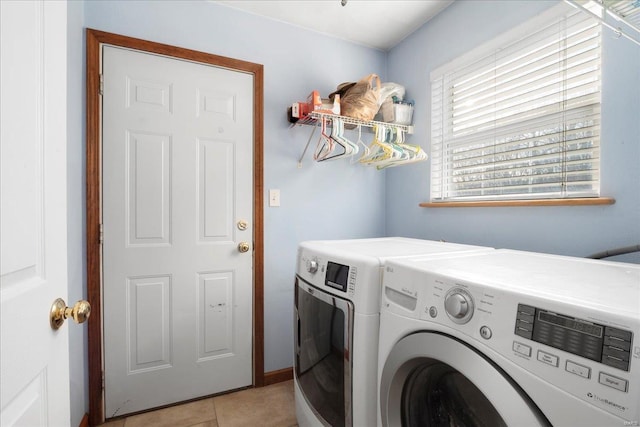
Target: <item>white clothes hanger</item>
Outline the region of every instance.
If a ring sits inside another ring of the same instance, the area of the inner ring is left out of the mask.
[[[342,158],[353,156],[359,152],[359,147],[344,136],[344,121],[339,118],[331,118],[332,124],[331,129],[331,133],[327,134],[326,130],[327,124],[327,119],[323,117],[321,137],[314,159],[320,161],[336,160]]]
[[[369,156],[370,151],[369,147],[366,145],[362,139],[362,125],[358,125],[358,141],[356,142],[356,146],[361,147],[363,151],[363,153],[361,157],[360,158]],[[352,159],[351,163],[353,164],[358,162],[360,160],[353,156]]]

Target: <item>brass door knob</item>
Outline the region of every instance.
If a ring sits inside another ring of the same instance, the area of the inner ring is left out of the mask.
[[[65,301],[59,297],[52,303],[50,314],[50,322],[52,329],[56,330],[61,327],[66,319],[70,317],[78,324],[83,323],[90,317],[91,309],[90,303],[85,300],[81,300],[75,303],[73,307],[67,307]]]
[[[249,243],[247,242],[240,242],[238,245],[238,251],[242,253],[248,252],[250,248]]]

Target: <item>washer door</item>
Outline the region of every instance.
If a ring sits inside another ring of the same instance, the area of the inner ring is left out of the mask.
[[[485,426],[489,427],[510,426],[547,426],[551,425],[541,412],[511,378],[492,362],[476,350],[453,337],[435,332],[421,332],[404,337],[393,348],[385,362],[381,377],[380,392],[382,426],[401,426],[460,427]]]

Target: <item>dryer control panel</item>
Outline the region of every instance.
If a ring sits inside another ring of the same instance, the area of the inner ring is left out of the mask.
[[[355,291],[355,287],[356,267],[353,268],[351,274],[349,266],[335,262],[329,261],[326,266],[325,285],[335,289],[341,290],[343,292],[347,292],[347,288],[349,291],[349,295],[353,295]]]
[[[298,269],[298,274],[310,283],[321,288],[325,287],[325,290],[336,290],[349,296],[353,297],[355,293],[357,273],[357,267],[355,266],[329,260],[321,256],[300,255],[300,265]]]
[[[368,257],[354,255],[349,257],[336,255],[332,253],[304,248],[299,248],[296,275],[309,284],[328,293],[353,302],[356,306],[357,311],[364,314],[379,314],[380,306],[380,277],[381,271],[378,260]]]

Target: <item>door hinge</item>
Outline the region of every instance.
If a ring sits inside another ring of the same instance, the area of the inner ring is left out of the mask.
[[[105,388],[105,375],[103,370],[101,373],[101,385],[103,391]]]
[[[104,95],[104,76],[105,75],[101,74],[99,76],[99,93],[100,95]]]
[[[104,238],[103,225],[101,222],[100,226],[99,237],[99,243],[102,244],[104,243]]]

